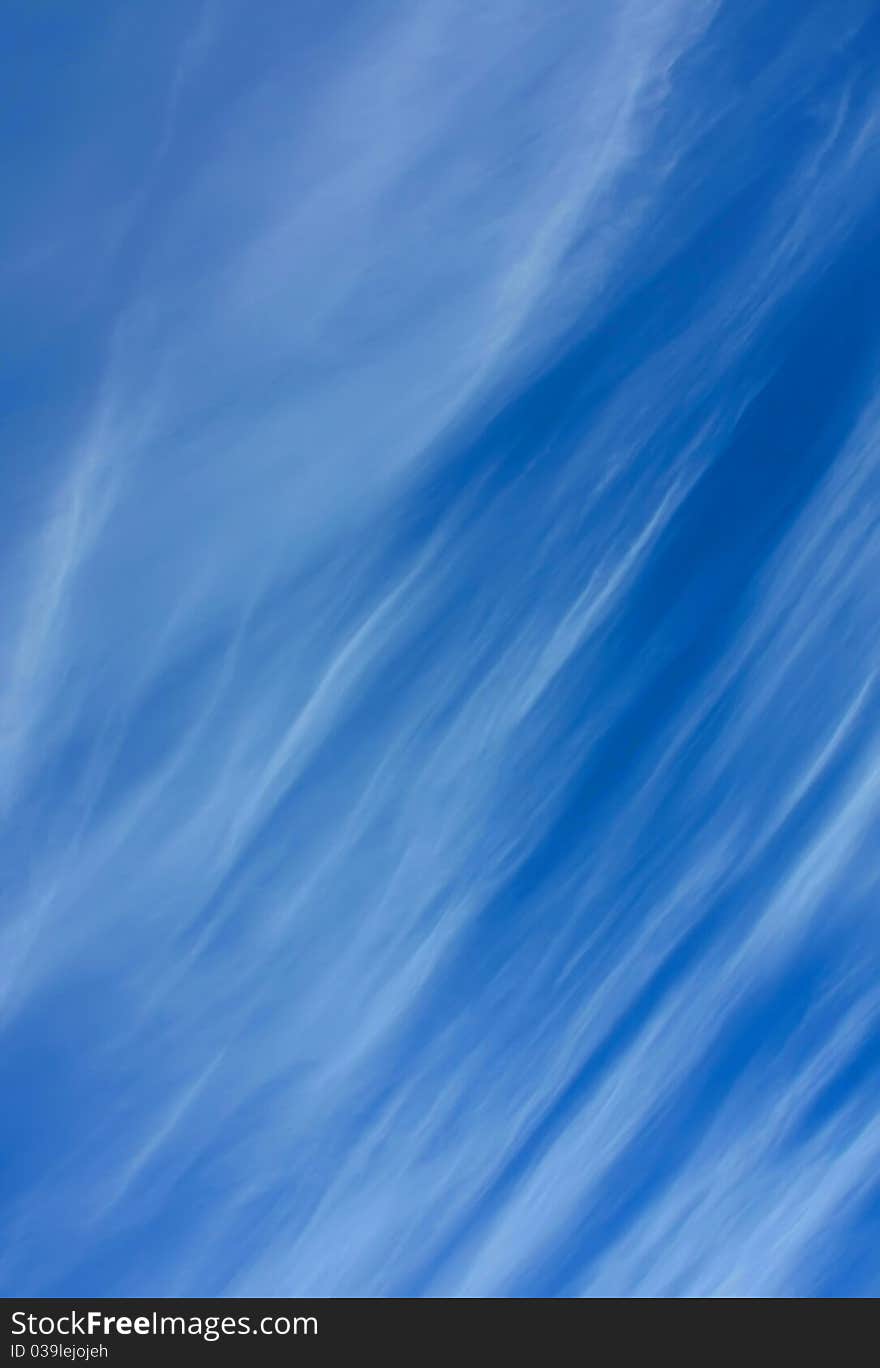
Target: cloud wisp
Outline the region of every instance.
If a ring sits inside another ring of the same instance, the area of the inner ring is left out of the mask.
[[[856,1295],[877,1289],[878,896],[877,385],[877,17],[867,0],[830,7],[717,1],[270,5],[261,24],[236,0],[217,0],[183,23],[179,7],[159,4],[152,26],[102,7],[62,36],[91,82],[88,100],[56,52],[58,101],[40,124],[32,105],[48,74],[14,92],[45,178],[23,170],[2,271],[20,374],[3,389],[11,455],[3,470],[2,771],[4,897],[0,941],[4,1095],[17,1099],[4,1140],[2,1290],[41,1295]]]

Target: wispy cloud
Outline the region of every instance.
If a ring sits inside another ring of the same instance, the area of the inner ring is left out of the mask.
[[[47,392],[45,411],[9,391],[16,456],[5,471],[2,744],[4,915],[0,941],[6,1095],[27,1097],[9,1137],[1,1286],[19,1293],[799,1295],[831,1286],[847,1242],[857,1245],[877,1153],[876,1087],[853,1070],[877,1034],[874,839],[877,825],[876,438],[875,254],[869,231],[876,193],[876,19],[859,0],[832,9],[717,3],[440,3],[270,7],[260,25],[236,2],[205,5],[190,30],[165,6],[148,43],[132,18],[77,38],[101,114],[76,94],[52,223],[35,241],[20,223],[3,278],[59,329],[56,347],[30,381]],[[64,323],[51,286],[57,270],[74,277],[90,233],[98,256]],[[107,63],[143,75],[125,112]]]

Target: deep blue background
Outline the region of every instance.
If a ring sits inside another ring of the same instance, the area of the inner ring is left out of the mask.
[[[2,802],[0,1291],[8,1295],[371,1295],[860,1296],[880,1293],[880,937],[878,933],[880,466],[880,15],[871,0],[594,0],[329,4],[22,3],[5,8],[4,249],[0,271]]]

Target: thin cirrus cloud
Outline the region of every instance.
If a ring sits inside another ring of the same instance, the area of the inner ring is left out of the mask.
[[[876,289],[876,17],[868,3],[487,4],[270,6],[259,22],[238,3],[159,7],[153,23],[105,8],[68,25],[15,93],[35,156],[19,174],[2,274],[17,373],[2,389],[11,450],[3,475],[2,725],[4,1094],[17,1098],[4,1137],[2,1287],[20,1294],[789,1295],[876,1290],[877,1153],[876,772]],[[20,20],[23,50],[41,40],[34,16]],[[35,109],[56,65],[55,101]]]

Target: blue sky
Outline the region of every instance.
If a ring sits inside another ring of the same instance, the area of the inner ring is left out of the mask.
[[[0,497],[2,802],[0,1288],[5,1295],[858,1296],[880,1292],[880,937],[878,931],[880,256],[880,16],[871,0],[533,0],[82,5],[12,2],[6,6]]]

